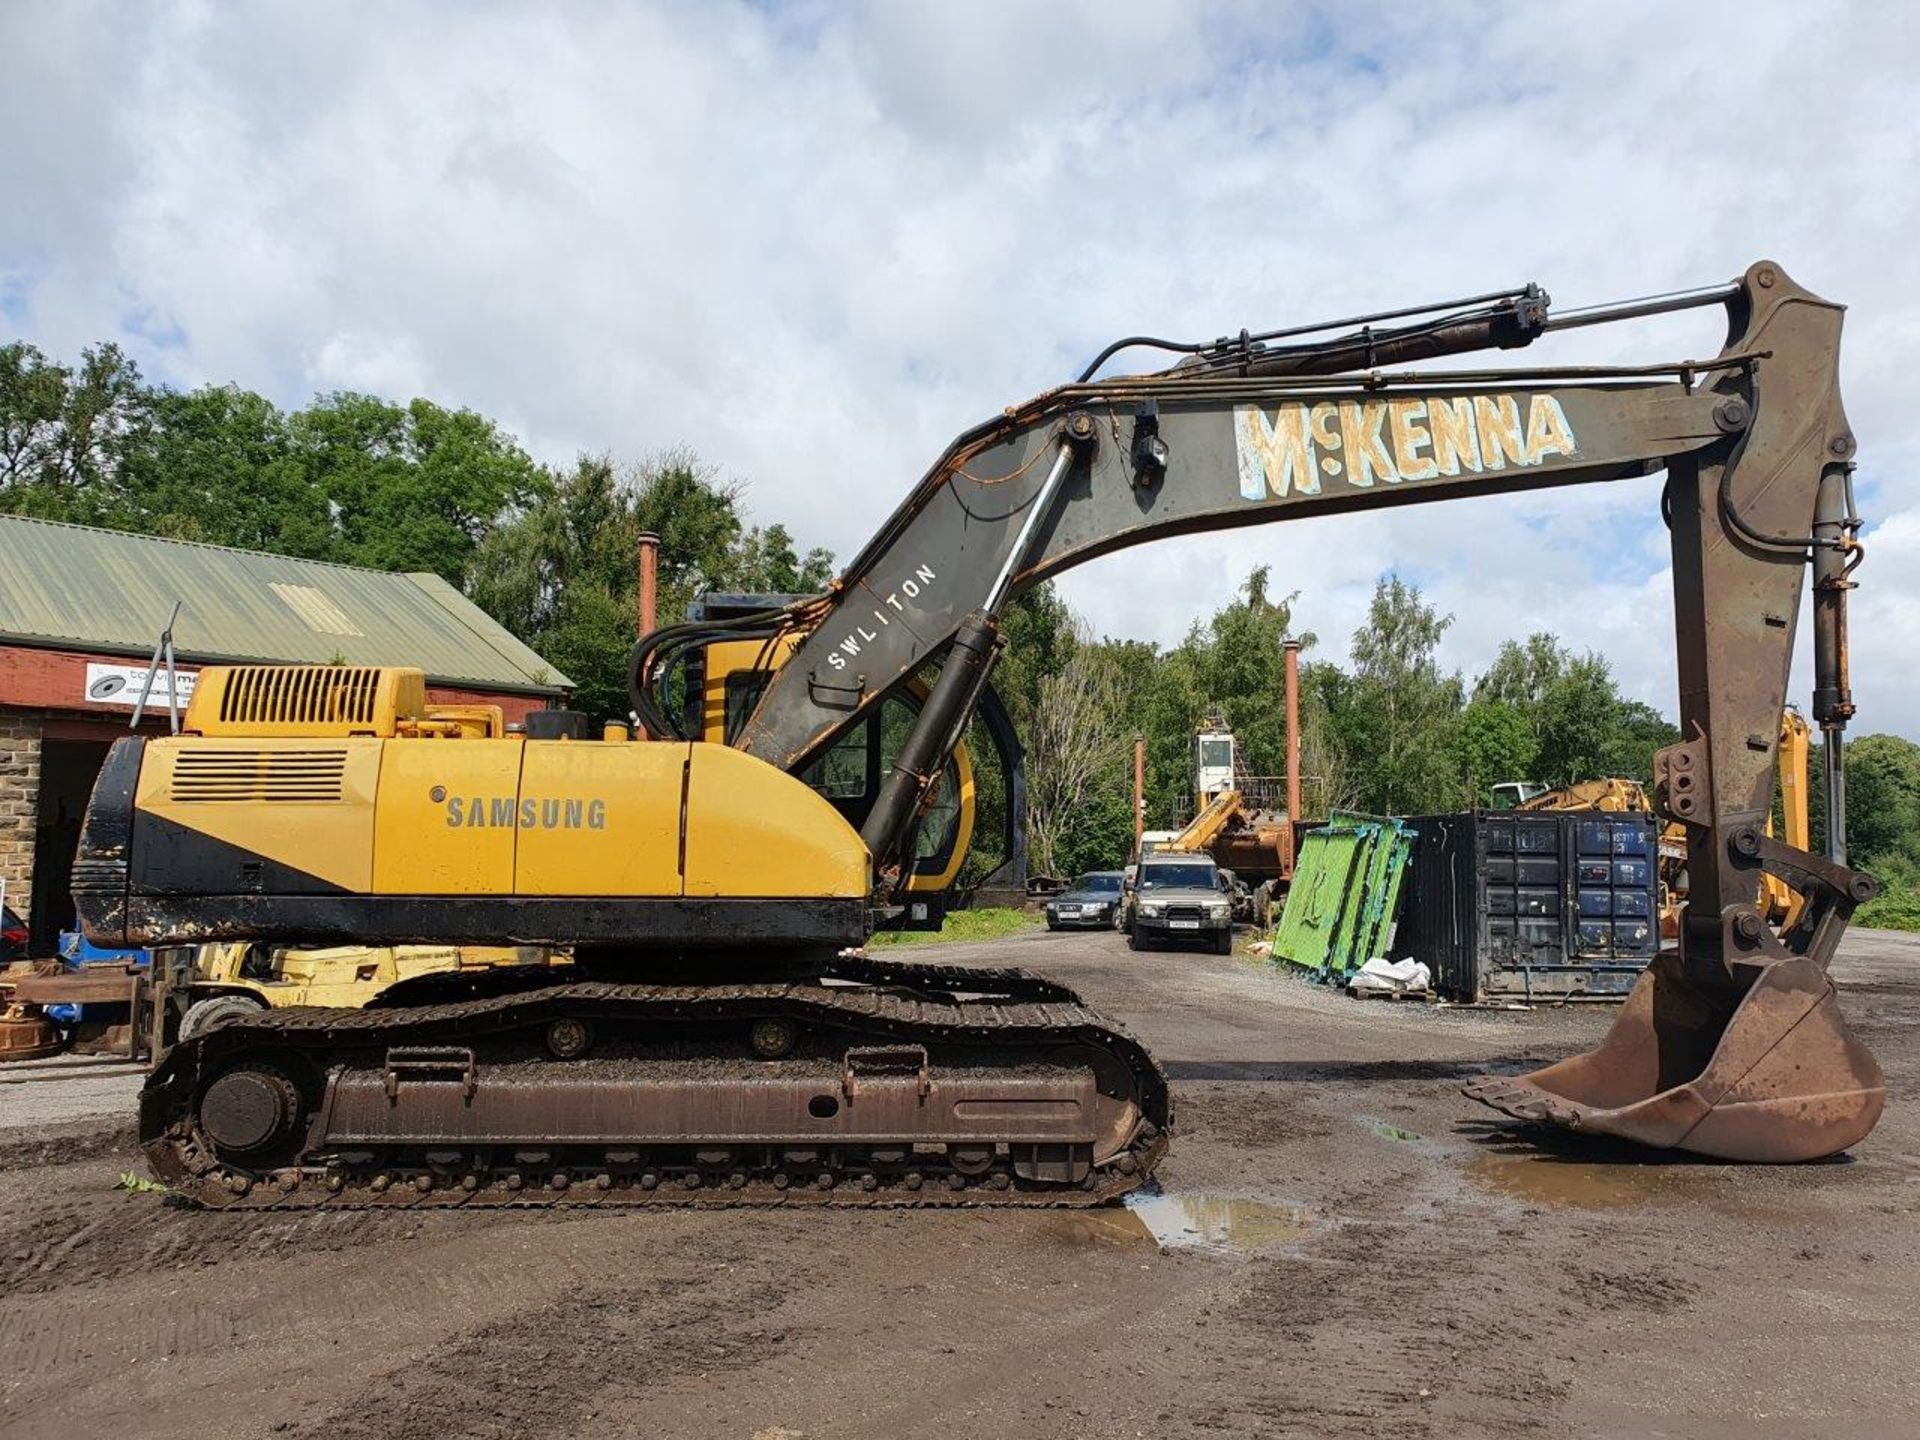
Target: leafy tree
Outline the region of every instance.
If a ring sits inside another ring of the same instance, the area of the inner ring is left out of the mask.
[[[336,531],[330,558],[380,569],[435,572],[457,585],[463,582],[472,553],[502,514],[531,502],[542,490],[542,470],[490,420],[470,410],[451,411],[419,398],[403,406],[354,392],[340,392],[324,397],[289,420],[293,456],[333,510]]]
[[[1442,673],[1437,660],[1437,646],[1451,620],[1423,602],[1417,587],[1392,574],[1378,581],[1367,621],[1356,631],[1351,645],[1355,672],[1337,720],[1347,746],[1362,805],[1378,813],[1408,813],[1452,807],[1463,796],[1454,737],[1463,690],[1458,676]]]
[[[1678,731],[1644,703],[1622,698],[1606,659],[1593,653],[1574,654],[1552,634],[1536,632],[1522,641],[1507,641],[1474,687],[1475,703],[1501,704],[1523,717],[1536,743],[1529,774],[1511,773],[1497,778],[1532,778],[1554,785],[1616,775],[1645,782],[1650,780],[1652,752],[1678,738]],[[1474,794],[1484,800],[1483,785]]]
[[[1009,604],[1003,616],[1002,633],[1004,642],[992,674],[992,683],[1005,702],[1016,731],[1023,736],[1029,734],[1042,677],[1059,672],[1080,642],[1074,632],[1074,619],[1066,603],[1049,582],[1023,592]]]
[[[1598,776],[1619,776],[1638,780],[1644,784],[1651,784],[1653,755],[1658,750],[1678,742],[1681,737],[1679,727],[1666,719],[1650,706],[1638,700],[1620,699],[1609,732],[1603,744],[1596,772]]]
[[[1252,774],[1279,775],[1285,761],[1284,641],[1295,638],[1310,646],[1315,637],[1294,633],[1292,611],[1297,592],[1276,599],[1269,592],[1270,568],[1262,565],[1251,572],[1236,598],[1203,625],[1196,624],[1180,649],[1190,667],[1189,682],[1198,710],[1212,713],[1234,732],[1245,768]],[[1208,715],[1195,713],[1193,723],[1202,722]]]
[[[1102,791],[1111,791],[1125,743],[1112,658],[1096,651],[1082,629],[1063,665],[1039,679],[1026,743],[1030,761],[1028,830],[1032,865],[1041,874],[1062,874],[1087,847],[1071,843],[1079,833],[1089,832],[1088,800]]]
[[[147,443],[127,458],[127,503],[141,527],[155,534],[311,558],[334,558],[337,538],[330,500],[296,455],[287,417],[263,397],[233,386],[209,386],[187,393],[159,390],[152,398],[153,431]]]
[[[1877,872],[1881,868],[1909,869],[1920,866],[1920,747],[1901,737],[1876,733],[1858,738],[1845,746],[1847,836],[1850,860],[1855,866]]]
[[[657,620],[664,625],[683,619],[693,598],[703,590],[804,592],[822,589],[831,575],[831,555],[820,549],[799,558],[784,528],[749,528],[740,517],[737,491],[720,483],[689,453],[675,451],[622,474],[608,457],[582,457],[571,470],[538,484],[530,504],[486,533],[472,561],[470,591],[475,601],[575,681],[574,704],[596,716],[619,716],[628,713],[627,664],[637,625],[637,538],[648,531],[661,537]]]
[[[1503,701],[1476,698],[1463,711],[1457,733],[1457,763],[1470,799],[1484,799],[1494,784],[1517,778],[1532,777],[1540,743],[1522,710]]]
[[[1361,802],[1350,758],[1342,742],[1337,719],[1344,696],[1351,690],[1351,677],[1331,663],[1317,662],[1302,666],[1300,694],[1301,720],[1301,814],[1309,822],[1326,818],[1336,810],[1358,808]]]
[[[1493,662],[1475,683],[1473,694],[1475,699],[1498,702],[1530,715],[1544,700],[1549,688],[1564,672],[1568,655],[1555,636],[1545,632],[1535,632],[1522,641],[1509,640],[1503,643]]]
[[[1600,776],[1605,769],[1605,756],[1619,713],[1621,702],[1607,662],[1595,654],[1573,656],[1562,650],[1559,671],[1549,680],[1534,713],[1539,746],[1536,777],[1554,785]]]
[[[832,578],[832,552],[816,546],[801,557],[796,550],[790,534],[783,525],[775,523],[765,529],[751,528],[740,538],[734,563],[734,583],[747,593],[797,594],[817,592]]]
[[[126,456],[142,443],[150,427],[150,393],[142,384],[138,369],[114,344],[86,348],[77,370],[50,362],[36,347],[18,341],[0,347],[0,507],[10,512],[88,523],[107,523],[123,513],[125,504],[121,483]]]

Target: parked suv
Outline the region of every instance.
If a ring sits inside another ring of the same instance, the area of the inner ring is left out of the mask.
[[[1184,855],[1149,856],[1138,866],[1130,909],[1129,944],[1134,950],[1144,949],[1156,941],[1190,941],[1206,943],[1218,954],[1230,954],[1232,947],[1231,903],[1222,891],[1217,867],[1204,856]]]
[[[1046,908],[1047,927],[1054,930],[1075,926],[1090,926],[1104,928],[1112,924],[1114,911],[1121,897],[1122,871],[1101,871],[1084,874],[1067,890],[1049,902]]]

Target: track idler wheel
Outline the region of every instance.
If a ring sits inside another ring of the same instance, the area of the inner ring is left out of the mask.
[[[770,1060],[781,1059],[792,1053],[798,1038],[798,1029],[792,1021],[779,1018],[762,1018],[753,1023],[749,1032],[749,1043],[753,1053],[761,1059]]]
[[[199,1106],[200,1128],[220,1153],[239,1156],[257,1155],[271,1150],[291,1137],[301,1117],[302,1103],[297,1085],[277,1069],[259,1065],[244,1065],[227,1071],[209,1084]]]

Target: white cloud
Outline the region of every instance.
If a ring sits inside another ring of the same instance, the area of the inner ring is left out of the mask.
[[[1328,7],[1089,4],[294,8],[13,6],[0,10],[0,131],[18,139],[0,152],[0,288],[18,330],[56,353],[118,336],[155,375],[181,384],[233,380],[292,402],[336,385],[428,393],[499,416],[543,456],[688,444],[748,485],[756,513],[847,556],[955,431],[1067,375],[1112,335],[1137,330],[1203,336],[1541,279],[1562,305],[1729,277],[1764,252],[1816,289],[1851,304],[1844,375],[1874,534],[1862,574],[1855,648],[1863,726],[1920,732],[1920,689],[1896,649],[1920,602],[1916,505],[1897,481],[1920,460],[1920,425],[1906,396],[1920,367],[1920,311],[1911,272],[1920,37],[1903,6]],[[1095,563],[1064,582],[1098,629],[1171,641],[1262,562],[1337,653],[1382,570],[1412,574],[1455,619],[1447,659],[1472,670],[1513,632],[1541,627],[1607,653],[1632,691],[1671,709],[1671,628],[1653,483],[1455,504],[1179,541]],[[1652,323],[1633,336],[1576,332],[1535,349],[1546,358],[1624,360],[1711,353],[1721,337],[1697,315]]]

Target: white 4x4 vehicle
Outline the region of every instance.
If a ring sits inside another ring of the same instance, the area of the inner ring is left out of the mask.
[[[1203,942],[1219,955],[1232,953],[1232,921],[1230,901],[1221,890],[1217,868],[1208,857],[1184,855],[1150,855],[1138,866],[1130,909],[1129,945],[1139,951],[1159,941]]]

